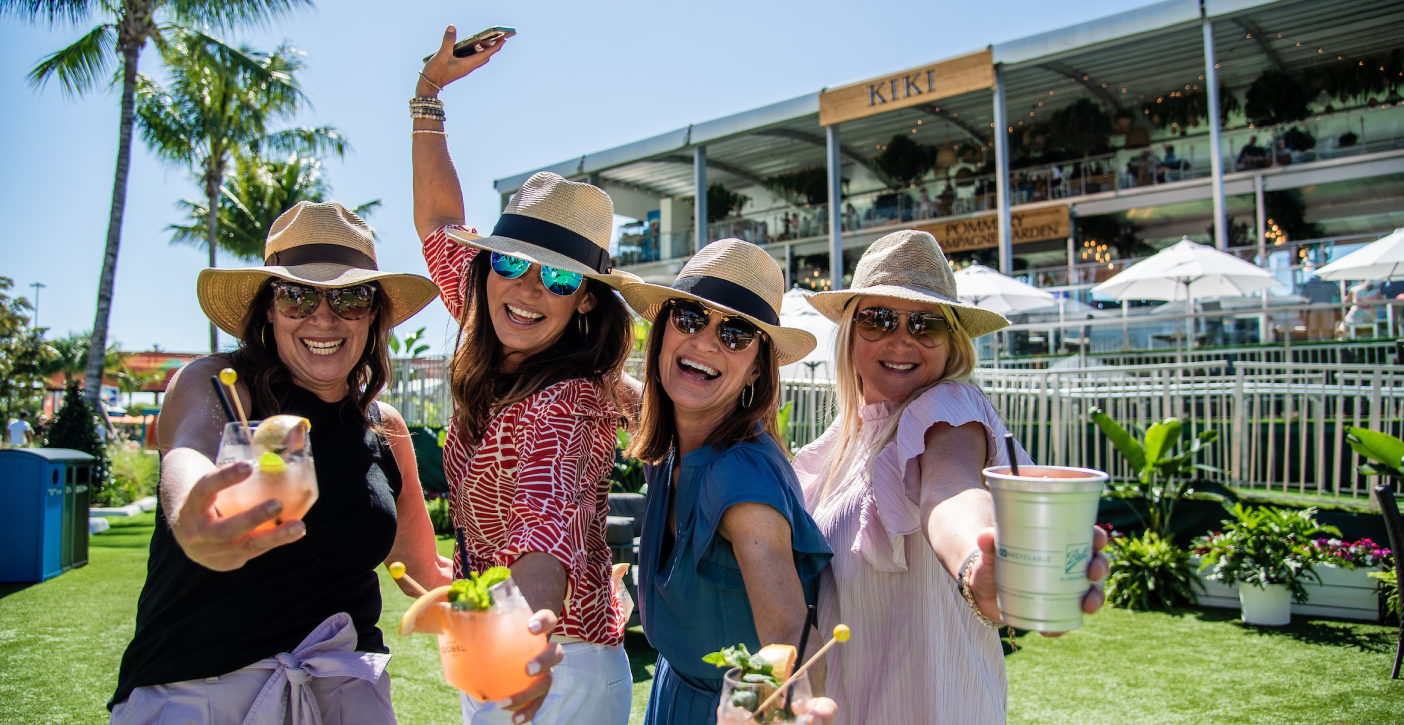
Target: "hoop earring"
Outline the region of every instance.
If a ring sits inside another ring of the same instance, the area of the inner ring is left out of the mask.
[[[754,387],[754,383],[752,383],[743,390],[741,397],[741,404],[743,408],[748,408],[753,404],[755,395]],[[746,393],[751,393],[748,400]]]
[[[269,326],[265,326],[265,327],[261,329],[260,335],[260,339],[263,346],[267,349],[272,349],[272,347],[268,344],[266,334]]]
[[[588,317],[583,313],[577,313],[577,329],[583,338],[588,337],[589,329]]]

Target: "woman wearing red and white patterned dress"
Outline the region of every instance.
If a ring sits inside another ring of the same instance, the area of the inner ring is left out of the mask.
[[[438,90],[485,63],[502,45],[464,58],[453,57],[454,29],[448,28],[439,52],[424,66],[412,107],[415,220],[430,273],[461,329],[449,371],[456,408],[445,439],[444,460],[454,524],[464,530],[466,551],[455,559],[456,576],[463,577],[459,561],[477,573],[493,566],[508,566],[532,609],[553,609],[561,618],[550,639],[563,645],[564,659],[533,722],[623,724],[628,718],[633,682],[621,642],[633,603],[611,583],[611,557],[604,533],[619,414],[612,396],[633,343],[632,321],[615,291],[630,275],[611,271],[608,247],[613,222],[612,203],[604,190],[547,173],[535,174],[514,197],[488,237],[465,227],[461,189],[449,155]],[[506,709],[519,703],[482,703],[462,695],[464,719],[471,724],[519,722],[525,718]]]

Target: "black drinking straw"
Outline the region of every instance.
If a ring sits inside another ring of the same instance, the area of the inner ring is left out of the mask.
[[[1016,453],[1016,447],[1014,437],[1011,433],[1005,433],[1004,438],[1009,459],[1009,465],[1011,474],[1015,476],[1019,475]]]
[[[212,376],[210,380],[216,392],[218,398],[227,418],[231,423],[237,421],[229,400],[219,379],[218,376]]]
[[[460,568],[464,578],[468,577],[468,564],[466,556],[466,542],[463,527],[460,526],[455,529],[456,540],[459,552],[459,560]]]
[[[808,605],[807,610],[807,615],[801,637],[796,661],[797,666],[804,663],[804,655],[811,628],[815,625],[816,617],[816,609],[814,605]],[[793,694],[794,687],[793,683],[786,693],[784,708],[788,710],[791,705],[791,698]]]

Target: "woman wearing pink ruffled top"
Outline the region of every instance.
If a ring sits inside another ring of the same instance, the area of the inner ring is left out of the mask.
[[[1007,429],[979,389],[965,382],[977,362],[973,339],[1008,325],[1001,315],[959,302],[950,266],[932,235],[907,229],[881,238],[870,247],[856,267],[852,289],[810,295],[814,307],[840,325],[836,345],[839,417],[820,439],[803,449],[793,461],[809,509],[835,553],[821,579],[818,611],[823,632],[842,621],[853,629],[851,641],[829,652],[825,693],[839,704],[837,723],[913,723],[974,725],[1005,722],[1007,686],[999,634],[1000,614],[995,596],[993,502],[980,477],[982,468],[1008,463],[1001,440]],[[1094,581],[1106,577],[1108,561],[1098,553],[1088,567]],[[1093,587],[1083,601],[1089,614],[1102,606],[1101,591]],[[1105,537],[1098,532],[1095,547],[1105,547]],[[1031,463],[1020,448],[1020,463]]]

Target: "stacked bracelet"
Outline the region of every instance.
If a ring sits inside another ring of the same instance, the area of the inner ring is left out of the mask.
[[[983,624],[997,630],[1001,625],[983,614],[974,600],[970,579],[974,563],[981,557],[981,553],[978,549],[968,556],[959,573],[960,589],[963,596],[974,612]]]
[[[421,119],[436,120],[441,122],[445,120],[444,106],[443,102],[436,98],[414,97],[409,102],[412,119]]]

